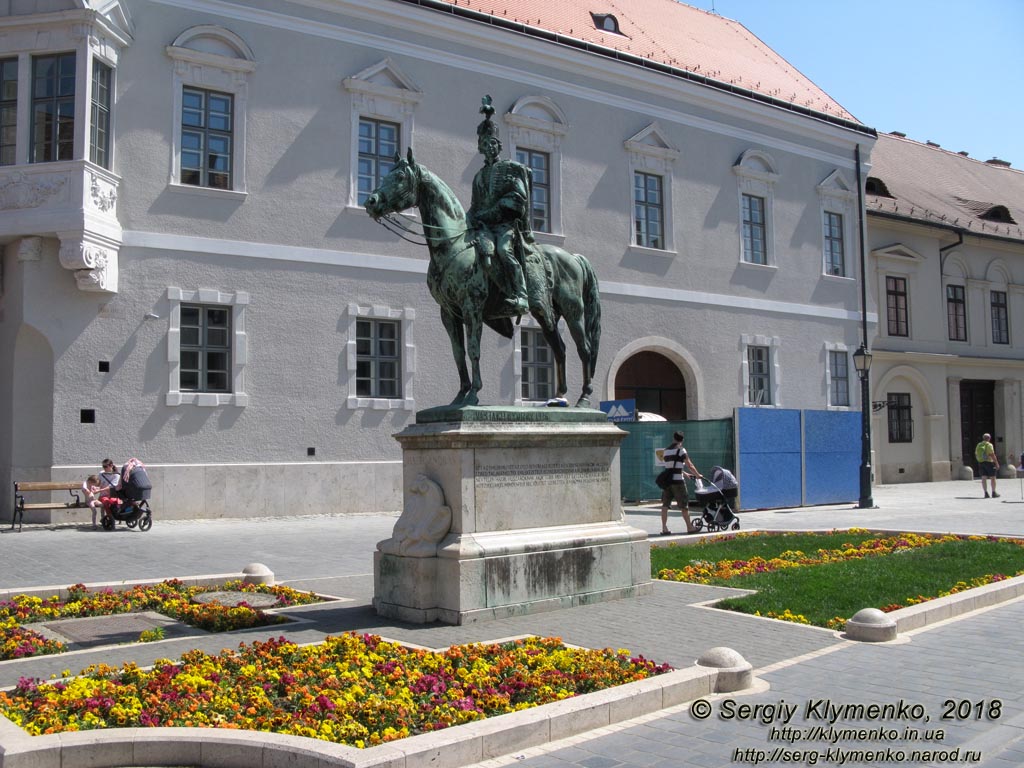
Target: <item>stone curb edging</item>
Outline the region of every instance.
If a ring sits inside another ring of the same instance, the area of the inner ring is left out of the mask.
[[[935,598],[919,604],[899,609],[886,614],[896,622],[897,634],[903,634],[948,619],[1000,603],[1009,601],[1024,595],[1024,576],[1017,576],[941,597]]]
[[[208,768],[428,768],[465,766],[649,714],[716,692],[735,670],[695,666],[565,700],[364,749],[296,736],[207,728],[138,728],[110,729],[32,736],[8,719],[0,717],[0,768],[48,768],[201,765]]]

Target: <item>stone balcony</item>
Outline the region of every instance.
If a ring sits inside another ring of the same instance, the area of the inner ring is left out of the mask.
[[[117,201],[120,177],[87,161],[77,160],[0,167],[0,240],[22,241],[18,250],[28,258],[39,251],[39,238],[57,238],[60,242],[60,263],[73,273],[80,290],[116,293],[118,289],[118,252],[122,239],[122,231],[117,216]]]

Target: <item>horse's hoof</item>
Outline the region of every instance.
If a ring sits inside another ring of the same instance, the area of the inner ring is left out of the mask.
[[[590,399],[586,397],[581,397],[576,403],[575,407],[580,408],[590,408]]]

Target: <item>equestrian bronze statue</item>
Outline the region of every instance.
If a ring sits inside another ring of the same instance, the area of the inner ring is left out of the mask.
[[[600,301],[597,277],[587,259],[554,246],[536,243],[529,228],[531,170],[518,162],[499,159],[501,146],[489,96],[484,98],[481,112],[486,116],[478,128],[478,147],[486,162],[473,181],[473,199],[468,215],[449,187],[428,169],[415,161],[410,147],[404,160],[396,152],[393,168],[366,200],[365,210],[375,220],[408,233],[412,231],[393,215],[417,207],[430,260],[426,284],[440,308],[442,322],[449,336],[460,377],[460,390],[451,405],[476,405],[482,384],[479,367],[481,330],[484,323],[508,339],[514,335],[513,321],[528,311],[537,321],[554,356],[556,371],[556,398],[566,395],[565,348],[557,326],[563,317],[583,365],[583,388],[576,407],[588,407],[600,341]],[[468,354],[472,376],[465,360]]]

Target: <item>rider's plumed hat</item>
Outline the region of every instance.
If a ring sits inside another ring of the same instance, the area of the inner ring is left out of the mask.
[[[495,110],[494,109],[490,95],[485,95],[482,99],[482,105],[479,111],[485,115],[485,119],[478,124],[477,129],[478,140],[486,136],[493,136],[495,139],[499,137],[498,126],[493,122],[491,118]]]

